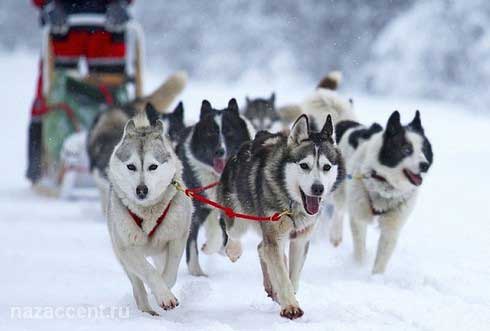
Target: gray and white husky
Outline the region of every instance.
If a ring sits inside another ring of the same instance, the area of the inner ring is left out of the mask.
[[[132,119],[125,125],[123,136],[115,148],[110,159],[108,169],[108,177],[110,181],[109,198],[107,210],[108,226],[114,252],[132,284],[134,297],[138,308],[142,311],[153,315],[157,314],[149,304],[145,285],[150,289],[159,306],[166,310],[178,307],[178,301],[171,290],[176,281],[178,267],[184,251],[189,231],[193,209],[191,201],[183,194],[177,191],[172,181],[182,181],[182,164],[174,152],[171,144],[164,134],[164,125],[159,119],[150,125],[146,119]],[[148,256],[154,260],[154,266],[147,260]]]
[[[275,93],[272,93],[269,98],[256,98],[252,99],[246,96],[246,103],[244,112],[244,116],[252,123],[254,127],[257,131],[266,130],[273,133],[282,131],[283,129],[281,118],[275,106]]]
[[[334,195],[335,210],[331,228],[330,241],[336,246],[342,241],[342,224],[344,212],[348,211],[353,239],[355,259],[360,263],[365,258],[366,232],[366,225],[378,217],[381,231],[374,266],[372,273],[383,273],[395,248],[400,231],[414,208],[419,189],[433,161],[432,147],[423,129],[419,110],[408,125],[401,125],[399,111],[391,113],[385,129],[375,123],[368,128],[354,121],[343,121],[336,124],[337,140],[346,162],[347,173],[353,178],[344,182]]]
[[[301,317],[303,313],[295,296],[298,289],[300,275],[307,254],[310,237],[318,221],[323,200],[335,190],[344,177],[344,166],[342,157],[336,146],[332,121],[329,115],[320,132],[311,132],[307,115],[302,115],[294,123],[289,135],[259,132],[254,140],[243,145],[237,154],[229,160],[221,177],[221,183],[218,189],[219,201],[237,212],[255,215],[268,216],[288,209],[292,213],[288,216],[283,216],[278,222],[266,222],[256,223],[240,219],[231,219],[224,215],[228,240],[225,251],[231,261],[236,261],[242,254],[240,239],[249,228],[255,228],[263,237],[258,249],[262,269],[265,290],[269,296],[281,306],[281,316],[292,319]],[[284,250],[289,241],[289,272],[285,258]]]

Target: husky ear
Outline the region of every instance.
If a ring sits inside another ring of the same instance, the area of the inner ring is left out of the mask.
[[[147,103],[145,108],[145,112],[149,122],[151,126],[154,126],[160,117],[160,115],[159,113],[151,103]]]
[[[330,114],[328,114],[327,118],[321,131],[320,132],[322,137],[328,140],[332,140],[335,141],[335,136],[334,138],[335,133],[334,132],[334,128],[332,118]]]
[[[126,124],[124,130],[124,136],[128,136],[135,135],[136,131],[136,127],[135,123],[133,119],[130,119]]]
[[[202,119],[209,114],[211,114],[213,110],[211,105],[209,101],[207,100],[203,100],[202,103],[200,113],[200,119]]]
[[[228,111],[230,111],[237,115],[238,117],[239,113],[239,108],[237,102],[235,98],[233,98],[229,100],[228,107]]]
[[[309,138],[309,124],[308,117],[304,114],[299,117],[298,118],[294,123],[289,134],[288,140],[288,144],[298,144],[305,140]]]
[[[421,111],[417,110],[414,118],[410,124],[409,125],[410,128],[419,133],[424,134],[424,130],[422,126],[420,114],[420,112]]]
[[[177,119],[179,122],[183,122],[184,114],[184,110],[183,103],[181,102],[179,102],[175,109],[174,108],[173,114]]]
[[[394,111],[388,120],[385,132],[385,137],[390,137],[395,135],[400,132],[403,128],[400,121],[400,115],[398,111]]]
[[[275,97],[275,92],[272,92],[272,93],[269,100],[272,105],[276,104],[275,103],[275,101],[276,95]]]
[[[251,99],[247,96],[246,97],[246,104],[248,107],[251,103]]]

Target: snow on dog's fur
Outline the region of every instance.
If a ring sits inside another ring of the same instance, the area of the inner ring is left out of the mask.
[[[175,308],[179,302],[170,290],[176,281],[178,267],[184,251],[189,230],[193,208],[191,201],[172,185],[172,181],[182,181],[182,166],[164,132],[164,125],[159,119],[150,124],[141,114],[127,122],[122,138],[113,151],[108,165],[108,177],[110,182],[109,199],[107,210],[108,225],[113,248],[116,256],[130,280],[137,306],[141,311],[156,314],[149,303],[145,286],[149,288],[159,306],[166,310]],[[143,221],[139,227],[130,212]],[[162,222],[158,225],[157,221],[164,213],[168,209]],[[150,257],[154,260],[155,268],[146,258]]]
[[[334,195],[335,209],[330,236],[331,242],[336,246],[342,241],[342,223],[345,209],[349,213],[351,229],[353,237],[355,259],[360,262],[365,258],[366,232],[367,223],[378,217],[381,231],[373,273],[383,273],[394,250],[401,229],[413,210],[419,189],[433,161],[432,148],[422,126],[420,112],[416,112],[414,119],[407,125],[403,126],[400,121],[400,114],[396,111],[391,114],[384,130],[380,125],[376,123],[368,127],[362,125],[354,121],[340,121],[336,126],[337,137],[339,145],[346,160],[347,172],[352,176],[352,180],[347,180]]]
[[[235,261],[242,255],[241,238],[248,228],[254,228],[261,234],[262,240],[258,247],[263,275],[265,289],[269,296],[281,305],[281,316],[292,319],[301,317],[303,313],[295,296],[298,289],[300,276],[307,253],[311,234],[318,221],[323,201],[337,187],[344,177],[343,160],[336,146],[331,118],[329,115],[320,132],[310,131],[308,117],[302,114],[293,126],[289,135],[275,134],[263,131],[259,132],[253,141],[243,144],[238,153],[229,160],[222,174],[218,191],[219,201],[237,212],[255,215],[266,216],[289,209],[292,213],[276,222],[266,222],[256,223],[240,219],[232,219],[224,215],[228,240],[225,251],[231,261]],[[289,272],[285,259],[284,250],[289,240]]]

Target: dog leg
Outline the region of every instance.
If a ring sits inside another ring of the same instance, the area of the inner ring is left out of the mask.
[[[230,219],[224,215],[224,216],[228,238],[227,243],[225,249],[226,254],[232,262],[236,262],[242,254],[242,247],[241,240],[242,236],[246,233],[247,229],[247,224],[243,221],[235,219]]]
[[[362,263],[365,257],[366,251],[366,235],[367,223],[365,220],[352,218],[351,216],[350,220],[351,230],[353,239],[354,251],[354,257],[357,263]]]
[[[187,235],[179,239],[173,240],[168,243],[167,252],[167,257],[163,275],[162,275],[168,287],[172,288],[175,284],[177,277],[178,268],[184,252],[186,244]]]
[[[132,285],[133,291],[133,295],[135,299],[137,307],[140,311],[145,312],[153,316],[158,316],[159,314],[153,310],[148,301],[147,293],[143,283],[136,275],[128,271],[124,268],[125,271]]]
[[[258,250],[260,263],[263,275],[263,284],[265,291],[270,298],[274,301],[278,303],[279,303],[277,299],[277,292],[274,291],[267,268],[267,266],[262,256],[261,251],[263,243],[262,241],[258,246],[257,248]]]
[[[399,219],[394,219],[390,217],[381,217],[379,221],[381,231],[377,249],[376,257],[374,265],[372,272],[374,274],[381,274],[385,272],[388,263],[394,251],[399,235],[403,222]]]
[[[214,210],[209,214],[204,224],[206,231],[206,236],[207,240],[202,247],[202,250],[205,254],[210,255],[218,252],[223,244],[223,239],[222,230],[219,221],[220,213]]]
[[[152,256],[152,260],[155,266],[155,267],[159,273],[163,273],[165,269],[166,260],[167,254],[167,247],[165,247],[163,252],[160,254]]]
[[[341,244],[343,236],[343,220],[345,212],[345,189],[343,184],[334,193],[333,197],[334,201],[334,212],[330,226],[329,237],[331,243],[335,248]]]
[[[196,276],[207,276],[203,271],[200,265],[197,245],[197,241],[200,227],[209,215],[210,210],[208,209],[197,206],[195,211],[193,215],[186,249],[186,259],[189,271],[191,275]]]
[[[302,316],[303,312],[298,303],[294,295],[294,289],[288,274],[284,259],[284,241],[282,240],[264,238],[263,244],[259,249],[259,253],[265,263],[267,271],[271,281],[273,289],[277,289],[277,297],[278,301],[281,306],[281,316],[291,319],[296,319]]]
[[[308,238],[298,238],[290,241],[289,254],[289,276],[291,280],[295,293],[297,293],[299,287],[299,283],[300,275],[304,265],[309,248],[309,242]]]
[[[150,263],[143,254],[133,249],[126,249],[118,252],[122,264],[125,269],[134,274],[146,284],[147,284],[158,303],[164,310],[171,310],[179,305],[178,301],[169,289],[161,275],[157,271]]]

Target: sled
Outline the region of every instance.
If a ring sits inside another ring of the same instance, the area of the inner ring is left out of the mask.
[[[86,150],[86,139],[88,130],[97,116],[113,106],[121,106],[142,95],[143,41],[141,28],[135,21],[131,21],[126,24],[125,32],[126,42],[125,74],[119,74],[93,73],[85,75],[73,70],[66,70],[54,69],[54,59],[51,49],[49,26],[43,30],[43,92],[47,105],[47,113],[42,116],[42,178],[35,186],[36,191],[46,195],[67,198],[74,198],[95,192],[95,184],[90,174],[88,156]],[[68,22],[70,27],[88,25],[104,25],[104,15],[71,15]]]

